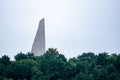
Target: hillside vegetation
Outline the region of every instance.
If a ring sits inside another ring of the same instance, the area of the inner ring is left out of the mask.
[[[97,55],[91,52],[81,54],[76,57],[70,58],[68,61],[66,58],[63,54],[61,54],[56,50],[58,49],[50,48],[45,52],[45,54],[44,55],[37,57],[36,57],[31,53],[29,53],[25,54],[21,52],[19,53],[14,57],[16,59],[13,61],[11,61],[9,57],[7,55],[3,55],[0,59],[0,80],[120,80],[120,54],[109,54],[105,52],[101,53],[100,53]]]

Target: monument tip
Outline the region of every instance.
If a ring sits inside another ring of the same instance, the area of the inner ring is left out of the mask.
[[[40,19],[42,20],[46,19],[44,18]]]
[[[45,21],[44,20],[45,18],[42,18],[39,22]]]

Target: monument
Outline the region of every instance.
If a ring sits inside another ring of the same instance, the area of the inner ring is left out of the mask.
[[[41,20],[40,20],[37,32],[32,46],[31,53],[34,53],[35,56],[39,56],[45,53],[45,29],[44,18]]]

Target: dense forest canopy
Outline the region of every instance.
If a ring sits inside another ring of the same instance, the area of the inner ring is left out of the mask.
[[[81,54],[76,57],[70,58],[68,61],[66,58],[63,54],[61,54],[56,50],[58,49],[50,48],[43,54],[45,55],[35,57],[33,53],[29,53],[25,54],[21,52],[17,54],[14,58],[16,59],[13,61],[10,60],[9,56],[5,55],[3,55],[0,59],[0,80],[120,80],[120,54],[109,54],[105,52],[97,54],[97,55],[91,52]]]

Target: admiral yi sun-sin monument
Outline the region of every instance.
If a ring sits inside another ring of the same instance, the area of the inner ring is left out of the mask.
[[[37,32],[32,46],[31,53],[34,53],[35,56],[39,56],[45,53],[45,29],[44,18],[41,20],[40,20]]]

